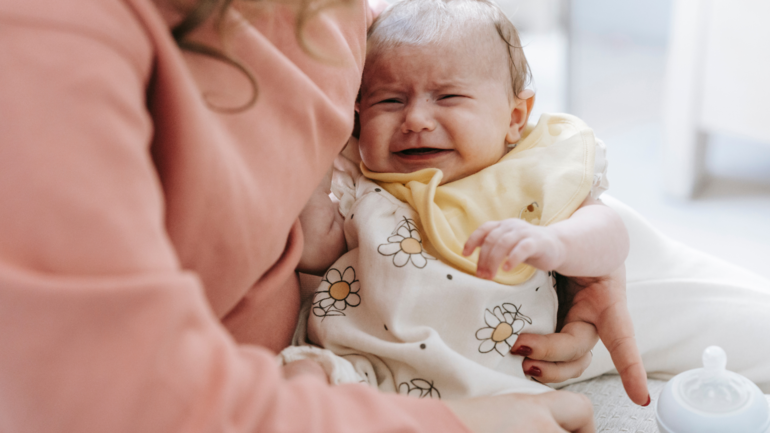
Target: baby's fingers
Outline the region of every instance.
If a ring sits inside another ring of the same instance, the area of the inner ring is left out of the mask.
[[[472,233],[465,245],[462,252],[463,256],[469,256],[476,248],[481,246],[489,233],[500,225],[500,221],[491,221],[481,225],[479,228]]]
[[[480,250],[478,262],[477,276],[481,278],[493,278],[501,264],[513,249],[517,247],[524,235],[520,232],[506,232],[498,233],[503,231],[499,228],[490,233],[487,237]],[[504,270],[509,270],[509,267]]]
[[[537,253],[537,243],[530,239],[525,239],[517,244],[507,255],[506,262],[503,269],[507,271],[519,264],[524,262]]]

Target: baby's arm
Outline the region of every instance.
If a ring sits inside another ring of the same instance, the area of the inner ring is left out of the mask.
[[[561,274],[571,276],[566,292],[575,299],[562,306],[570,308],[560,333],[546,335],[522,334],[511,352],[527,357],[522,366],[527,373],[546,383],[560,382],[578,376],[588,365],[593,357],[588,351],[595,343],[596,331],[608,349],[629,396],[635,403],[645,406],[650,402],[644,367],[635,341],[633,328],[625,297],[625,269],[623,265],[629,249],[628,234],[622,221],[618,215],[599,201],[589,197],[570,218],[550,226],[535,226],[518,219],[486,223],[470,236],[463,252],[467,256],[477,247],[481,247],[477,276],[491,279],[502,261],[508,260],[503,269],[510,269],[518,263],[524,262],[540,269],[555,270]]]
[[[338,202],[332,200],[329,196],[330,172],[316,189],[300,215],[300,222],[303,230],[304,240],[303,252],[297,268],[299,272],[317,275],[322,275],[326,270],[337,259],[346,252],[347,248],[343,228],[344,220],[338,210]]]
[[[464,248],[463,255],[470,255],[476,247],[480,247],[477,276],[489,279],[493,278],[500,264],[504,262],[503,269],[508,271],[520,263],[526,263],[542,270],[554,270],[563,275],[585,277],[597,277],[609,274],[623,264],[629,250],[629,238],[623,222],[613,210],[589,196],[569,219],[547,226],[537,226],[516,218],[485,223],[471,235]]]

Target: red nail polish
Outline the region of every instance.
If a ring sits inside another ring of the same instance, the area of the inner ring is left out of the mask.
[[[648,398],[647,403],[641,406],[645,407],[649,406],[651,402],[651,398],[649,394],[648,393]]]
[[[520,346],[519,348],[514,351],[512,349],[511,354],[527,357],[531,355],[533,351],[530,347],[526,346]]]
[[[537,367],[533,366],[534,367],[530,367],[525,373],[526,374],[535,377],[539,377],[542,375],[542,371]]]

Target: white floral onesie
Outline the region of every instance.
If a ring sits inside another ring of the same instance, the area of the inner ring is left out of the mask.
[[[334,263],[326,273],[309,306],[308,339],[350,362],[343,364],[354,371],[344,381],[362,381],[386,391],[432,398],[461,398],[510,392],[540,393],[551,389],[525,377],[521,365],[524,358],[508,353],[520,332],[547,334],[555,331],[557,307],[554,279],[549,271],[538,271],[522,284],[510,285],[477,278],[434,257],[434,249],[424,234],[420,216],[410,205],[396,198],[378,184],[367,178],[350,162],[337,160],[333,190],[340,199],[340,211],[345,218],[344,229],[349,251]],[[597,140],[591,192],[597,196],[606,188],[604,146]]]

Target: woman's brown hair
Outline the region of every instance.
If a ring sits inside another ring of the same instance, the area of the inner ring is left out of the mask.
[[[257,3],[264,0],[198,0],[192,8],[185,15],[184,19],[171,30],[172,35],[178,46],[183,50],[216,59],[234,67],[244,74],[250,83],[252,90],[252,94],[246,103],[236,107],[223,107],[215,106],[206,101],[210,108],[216,111],[228,113],[235,113],[243,111],[251,107],[256,103],[258,95],[258,84],[255,76],[249,68],[237,59],[224,51],[187,38],[192,32],[206,21],[213,17],[215,26],[221,36],[224,31],[223,25],[227,10],[233,5],[234,1]],[[332,60],[321,55],[311,47],[308,41],[304,38],[303,31],[308,21],[317,15],[324,9],[332,6],[350,4],[353,0],[300,0],[295,21],[295,36],[302,49],[309,55],[322,62],[334,63]]]

